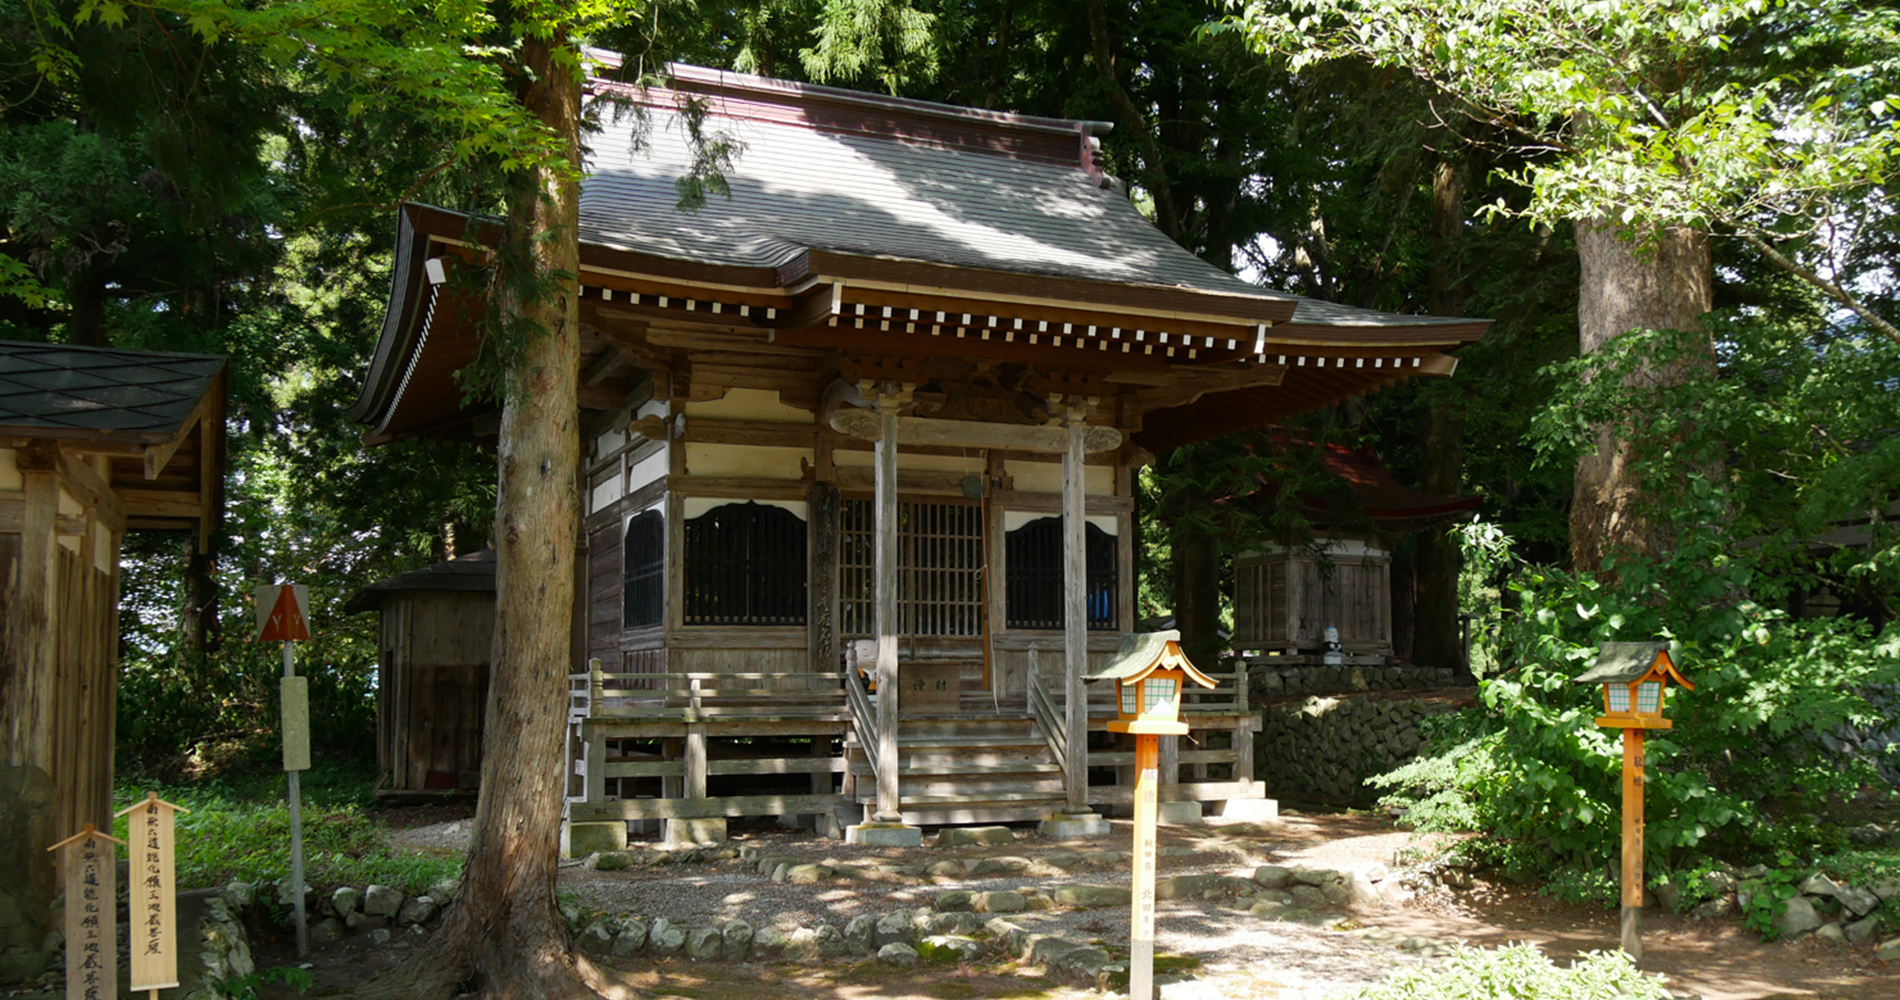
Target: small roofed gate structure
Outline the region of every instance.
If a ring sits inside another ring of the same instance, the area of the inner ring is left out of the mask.
[[[0,966],[0,983],[35,975],[44,967],[44,944],[55,888],[48,846],[88,824],[110,830],[119,638],[119,557],[122,538],[130,528],[187,531],[205,545],[221,520],[226,364],[224,358],[0,340],[0,831]]]
[[[373,583],[355,594],[345,606],[346,613],[379,612],[377,711],[377,758],[383,776],[376,793],[381,798],[413,798],[474,791],[478,788],[484,717],[494,625],[495,552],[483,550]]]
[[[580,212],[586,603],[576,620],[579,656],[571,693],[573,821],[862,812],[892,831],[902,825],[1049,818],[1064,832],[1100,826],[1090,807],[1129,800],[1112,776],[1133,759],[1102,731],[1111,707],[1090,705],[1082,678],[1112,656],[1134,616],[1132,472],[1160,450],[1286,417],[1415,376],[1451,373],[1450,349],[1481,334],[1482,321],[1397,316],[1332,306],[1248,285],[1198,260],[1150,227],[1099,164],[1098,137],[1108,125],[966,109],[678,66],[667,90],[595,81],[594,94],[644,106],[644,146],[629,115],[592,136]],[[375,441],[413,435],[494,435],[493,410],[463,407],[451,374],[474,356],[476,303],[453,272],[483,265],[494,237],[487,221],[413,204],[403,209],[391,310],[356,413]],[[1175,788],[1181,798],[1228,799],[1262,794],[1241,744],[1254,723],[1228,676],[1220,700],[1187,709],[1191,726],[1236,734],[1225,754],[1231,780]],[[724,174],[731,193],[682,212],[676,181],[692,168],[682,110],[690,101],[738,152]]]

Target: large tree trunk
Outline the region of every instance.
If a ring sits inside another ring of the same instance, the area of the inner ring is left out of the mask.
[[[180,628],[184,646],[195,651],[207,653],[216,652],[222,644],[218,618],[220,593],[215,575],[217,560],[215,535],[207,539],[205,549],[201,552],[195,532],[183,540],[185,563],[185,599]]]
[[[1453,666],[1461,683],[1472,682],[1460,637],[1458,584],[1462,561],[1457,540],[1441,523],[1418,533],[1413,556],[1416,596],[1412,659],[1423,666]],[[1433,228],[1434,260],[1430,275],[1428,309],[1436,316],[1461,316],[1467,297],[1459,258],[1466,218],[1464,195],[1467,167],[1460,161],[1440,161],[1433,179]],[[1420,440],[1422,490],[1452,495],[1463,489],[1463,443],[1465,415],[1463,401],[1442,390],[1432,396]]]
[[[578,516],[577,469],[578,308],[573,276],[579,272],[577,235],[579,83],[572,69],[554,64],[552,56],[567,41],[526,38],[521,59],[534,81],[522,97],[529,110],[568,144],[571,171],[525,171],[512,193],[501,267],[532,266],[539,280],[501,274],[495,284],[502,320],[500,336],[527,336],[504,375],[507,392],[498,445],[496,618],[478,810],[461,890],[440,931],[408,961],[364,988],[367,994],[433,1000],[467,990],[499,999],[585,996],[606,987],[595,968],[573,954],[554,896],[562,803],[563,691],[568,662]],[[522,290],[564,273],[559,289],[539,294]]]
[[[1181,634],[1181,644],[1190,661],[1203,669],[1214,669],[1222,644],[1218,632],[1220,621],[1220,593],[1219,589],[1220,545],[1218,536],[1193,522],[1185,522],[1175,531],[1172,546],[1176,626]]]
[[[1712,304],[1712,263],[1706,235],[1680,227],[1664,230],[1645,247],[1619,237],[1619,228],[1605,220],[1578,226],[1577,240],[1581,269],[1579,308],[1580,352],[1587,357],[1614,338],[1634,330],[1697,330]],[[1595,572],[1610,552],[1636,556],[1658,553],[1667,546],[1667,534],[1642,514],[1644,486],[1633,468],[1630,447],[1605,426],[1598,429],[1596,450],[1577,462],[1569,524],[1572,567],[1578,572]],[[1656,393],[1683,382],[1689,373],[1685,367],[1644,373],[1642,389]]]

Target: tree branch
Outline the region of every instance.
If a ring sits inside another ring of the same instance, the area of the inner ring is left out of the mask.
[[[1147,175],[1146,182],[1155,207],[1157,222],[1170,239],[1183,244],[1182,224],[1174,205],[1161,150],[1146,115],[1135,104],[1116,77],[1103,0],[1088,0],[1087,4],[1094,64],[1118,114],[1123,118],[1123,124],[1133,132],[1141,148]]]
[[[1772,263],[1820,290],[1841,305],[1852,311],[1864,321],[1889,339],[1900,344],[1900,329],[1873,311],[1843,287],[1802,266],[1777,250],[1759,235],[1751,232],[1738,230],[1737,235],[1760,252]]]

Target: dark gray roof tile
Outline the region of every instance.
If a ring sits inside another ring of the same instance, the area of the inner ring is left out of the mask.
[[[67,430],[83,435],[98,431],[161,434],[176,434],[226,362],[219,356],[107,349],[21,341],[0,341],[0,427],[43,433]]]

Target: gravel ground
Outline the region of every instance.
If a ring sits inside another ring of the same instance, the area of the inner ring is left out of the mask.
[[[573,862],[563,864],[559,891],[575,896],[584,907],[624,915],[660,916],[691,925],[742,919],[756,927],[843,924],[860,914],[929,906],[945,891],[1031,890],[1044,892],[1069,884],[1128,886],[1132,825],[1121,819],[1108,838],[1063,842],[1044,839],[1030,826],[1016,826],[1013,845],[938,849],[932,836],[919,849],[871,849],[815,838],[807,832],[764,829],[736,833],[731,844],[812,863],[917,869],[937,862],[1002,859],[1023,871],[980,877],[880,875],[799,885],[773,882],[740,858],[598,872]],[[1170,999],[1195,1000],[1248,996],[1331,998],[1378,981],[1397,965],[1433,961],[1414,952],[1399,951],[1371,928],[1339,930],[1265,920],[1217,899],[1162,901],[1157,912],[1159,952],[1200,962],[1168,989]],[[1352,871],[1374,864],[1392,865],[1396,849],[1411,842],[1410,835],[1369,820],[1365,835],[1340,837],[1336,816],[1325,822],[1290,815],[1278,823],[1162,828],[1158,866],[1162,876],[1192,874],[1250,876],[1258,865],[1279,864]],[[1125,906],[1086,910],[1054,909],[1008,915],[1034,930],[1080,941],[1125,942],[1130,911]],[[391,838],[406,846],[461,850],[467,840],[466,821],[435,824],[394,833]],[[656,848],[655,844],[634,843],[636,852]]]
[[[1265,920],[1222,900],[1163,901],[1158,914],[1159,951],[1198,960],[1198,965],[1163,979],[1168,1000],[1316,1000],[1346,996],[1404,966],[1439,962],[1434,952],[1460,940],[1490,948],[1514,941],[1534,941],[1558,959],[1616,947],[1616,916],[1601,909],[1542,898],[1533,889],[1480,879],[1467,891],[1433,889],[1393,907],[1354,914],[1355,923],[1336,929]],[[767,826],[734,830],[733,843],[812,862],[877,863],[915,870],[945,860],[1021,857],[1028,869],[990,877],[834,879],[804,886],[772,882],[738,859],[603,872],[571,864],[560,871],[560,890],[588,907],[619,914],[663,915],[692,925],[741,918],[757,927],[828,922],[840,927],[853,916],[928,905],[943,891],[1052,888],[1064,884],[1127,885],[1130,824],[1117,820],[1110,838],[1054,843],[1021,826],[1008,846],[944,849],[870,850]],[[1669,913],[1645,915],[1646,968],[1667,974],[1672,990],[1712,1000],[1890,1000],[1900,996],[1900,963],[1880,963],[1865,948],[1842,951],[1813,940],[1762,943],[1735,921],[1695,921]],[[997,996],[1074,1000],[1102,994],[1049,982],[1033,969],[997,966],[897,971],[862,962],[807,965],[706,964],[637,960],[617,973],[645,997],[752,1000],[760,996],[804,996],[841,1000],[929,1000]],[[1163,828],[1160,873],[1246,876],[1263,863],[1354,872],[1376,863],[1398,869],[1401,850],[1416,845],[1412,835],[1370,815],[1285,815],[1274,824]],[[1075,940],[1126,943],[1128,909],[1117,907],[1083,911],[1058,909],[1010,915],[1010,919]],[[398,844],[434,850],[463,850],[468,828],[457,819],[435,816],[390,834]]]

